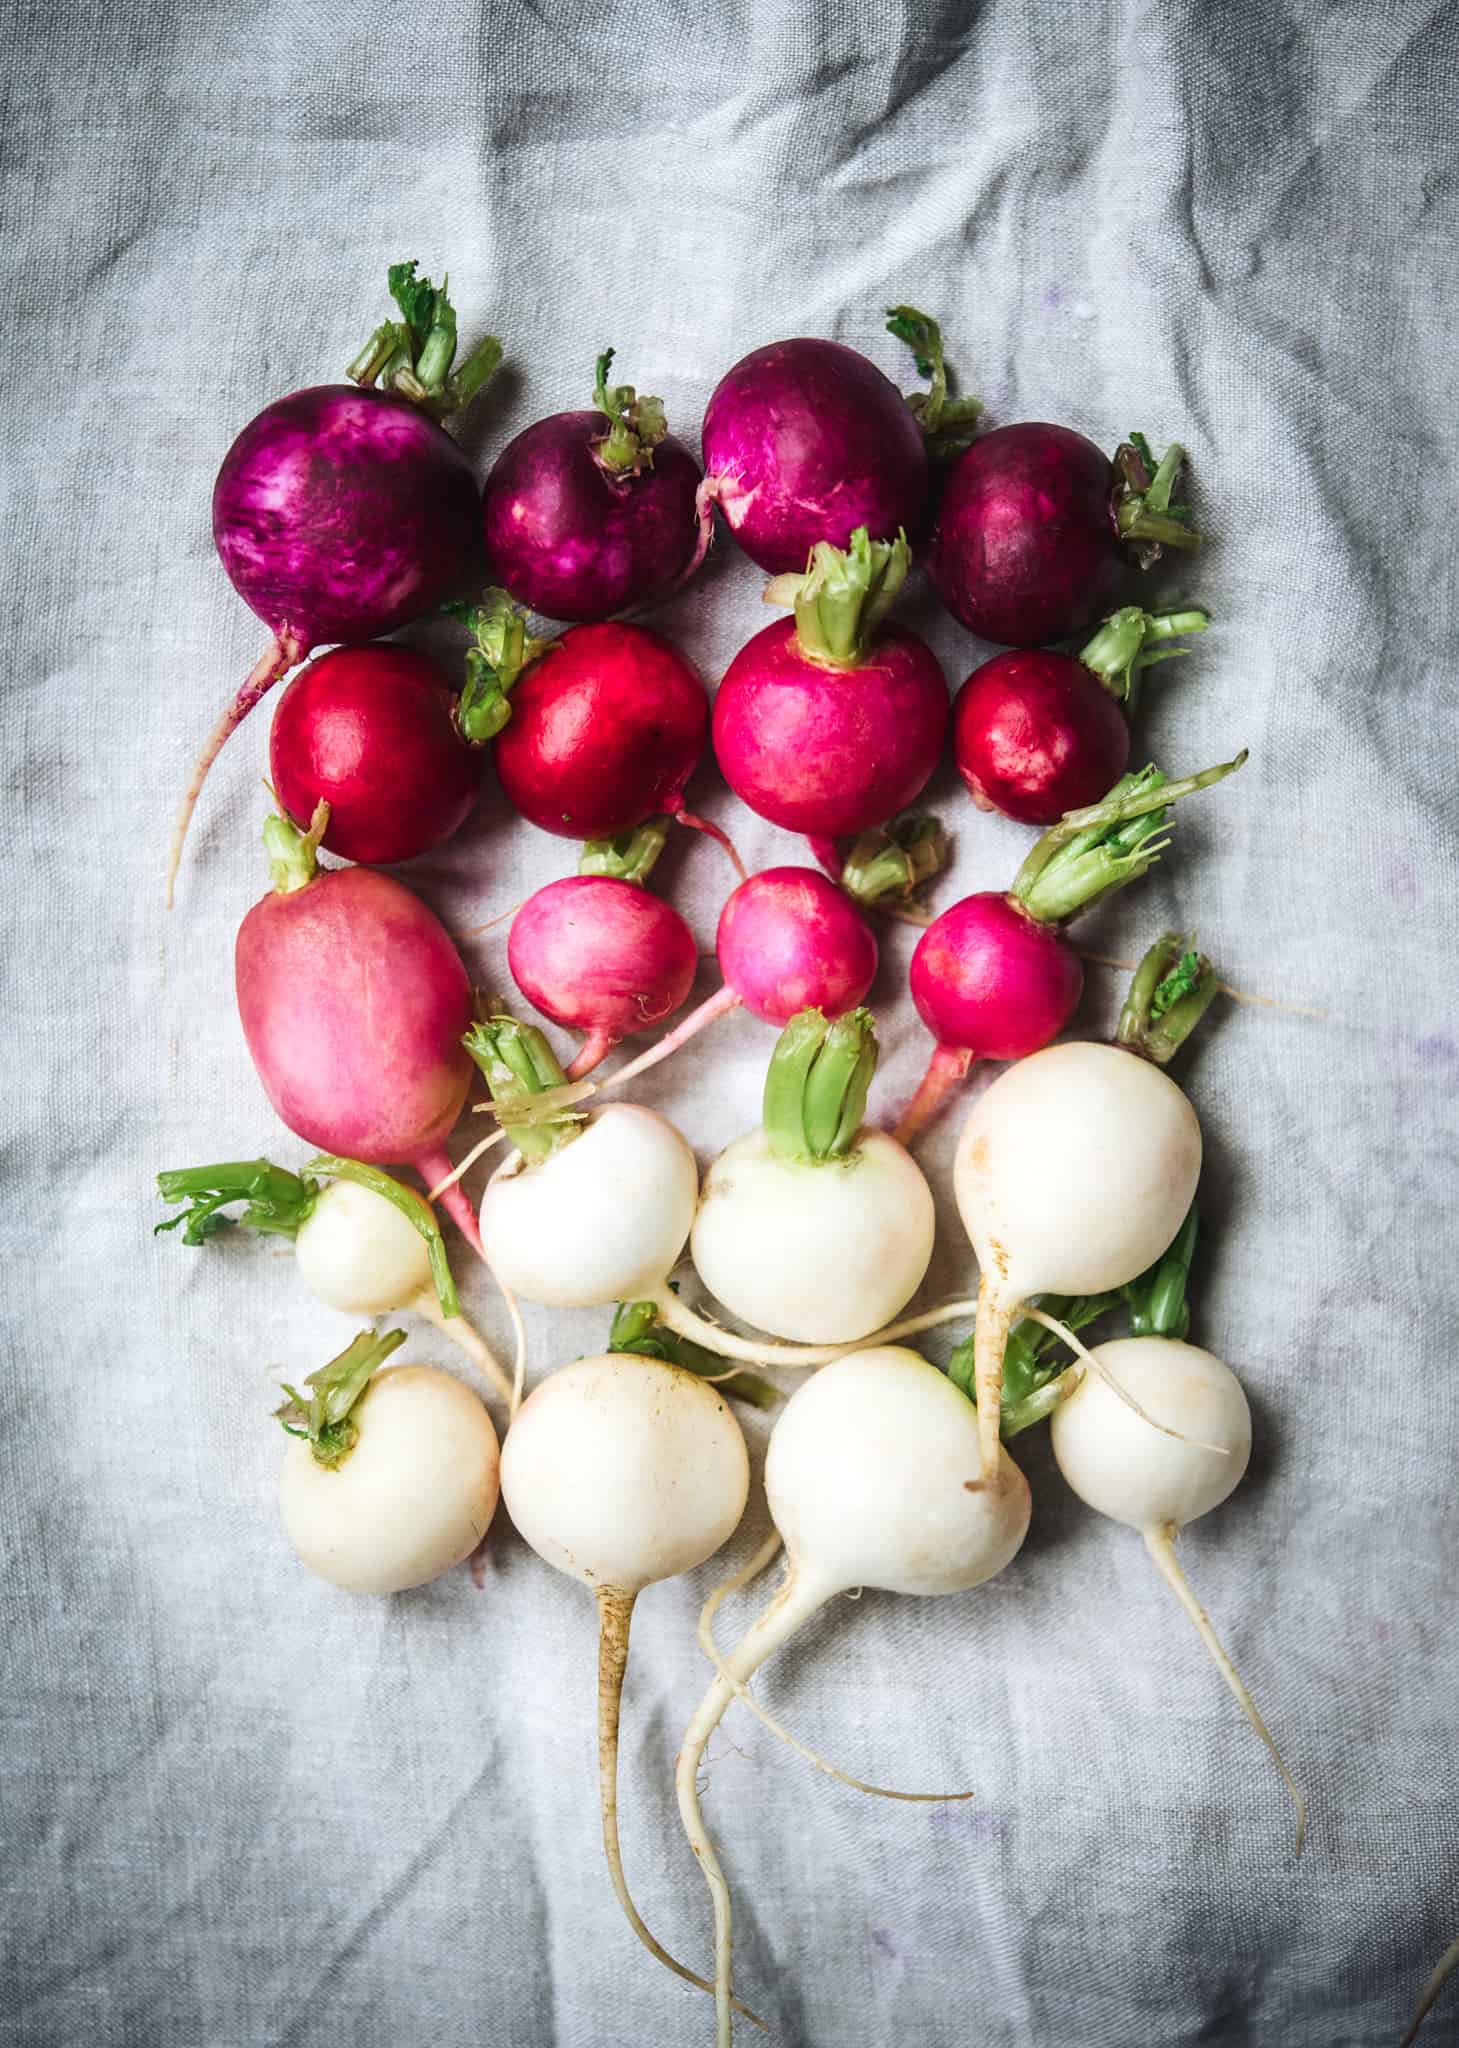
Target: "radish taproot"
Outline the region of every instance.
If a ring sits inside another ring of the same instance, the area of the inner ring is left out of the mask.
[[[979,637],[1008,646],[1037,646],[1082,632],[1121,599],[1132,565],[1149,566],[1166,548],[1189,551],[1200,543],[1187,509],[1170,501],[1185,454],[1174,444],[1157,464],[1143,436],[1133,434],[1111,461],[1095,444],[1065,426],[1026,421],[996,429],[977,439],[953,464],[942,491],[928,558],[931,579],[951,614]]]
[[[703,1821],[697,1782],[705,1746],[736,1694],[768,1657],[835,1596],[864,1587],[921,1597],[966,1591],[997,1575],[1018,1552],[1029,1524],[1028,1484],[1006,1453],[1001,1453],[1001,1485],[979,1485],[979,1442],[975,1411],[948,1379],[913,1351],[887,1345],[856,1350],[807,1380],[792,1396],[770,1437],[764,1479],[771,1515],[786,1547],[787,1575],[767,1606],[734,1648],[729,1651],[683,1737],[675,1769],[680,1815],[713,1897],[715,1920],[717,2038],[721,2048],[731,2040],[731,1908],[728,1887]]]
[[[911,631],[885,622],[912,560],[905,532],[890,541],[873,541],[862,524],[844,549],[818,541],[804,574],[779,577],[767,588],[767,600],[793,606],[793,616],[765,628],[740,649],[725,674],[714,701],[712,728],[715,756],[729,786],[758,816],[805,837],[832,879],[843,880],[843,863],[833,842],[880,827],[911,804],[926,785],[943,750],[949,715],[946,681],[934,653]]]
[[[387,866],[427,852],[459,830],[475,803],[481,780],[480,754],[461,737],[454,723],[455,694],[440,666],[426,654],[392,644],[337,647],[293,676],[279,699],[269,737],[270,782],[282,810],[304,829],[321,800],[331,807],[322,846],[348,861]]]
[[[499,1440],[484,1406],[459,1380],[431,1366],[379,1367],[406,1338],[398,1329],[379,1335],[367,1330],[327,1366],[310,1375],[299,1392],[286,1384],[277,1418],[292,1437],[280,1478],[280,1504],[289,1539],[301,1561],[315,1574],[348,1591],[384,1595],[423,1585],[465,1560],[486,1536],[499,1496]]]
[[[1046,1046],[1071,1018],[1083,988],[1083,964],[1060,934],[1072,919],[1148,871],[1168,845],[1169,805],[1224,778],[1245,763],[1245,750],[1236,759],[1172,783],[1152,766],[1121,778],[1098,805],[1068,813],[1038,839],[1007,893],[980,892],[948,908],[927,928],[913,955],[908,977],[916,1008],[937,1042],[923,1080],[895,1126],[898,1138],[909,1144],[942,1109],[978,1059],[1019,1060]]]
[[[224,458],[213,493],[213,534],[222,566],[241,597],[270,629],[268,647],[203,745],[175,823],[168,858],[168,905],[190,820],[212,762],[243,718],[283,675],[323,642],[369,642],[432,610],[465,587],[480,557],[480,498],[468,458],[439,421],[471,401],[502,360],[501,342],[486,336],[453,372],[457,320],[444,283],[438,291],[409,263],[391,266],[388,287],[403,317],[382,323],[347,373],[352,383],[303,389],[266,407],[242,430]]]
[[[490,575],[519,602],[549,618],[578,622],[602,620],[666,596],[691,574],[699,559],[696,501],[701,471],[687,447],[668,432],[661,400],[606,381],[615,351],[607,350],[597,360],[593,410],[554,413],[520,432],[497,457],[483,489],[485,543]]]
[[[1189,651],[1169,643],[1177,636],[1202,631],[1210,624],[1209,615],[1195,608],[1154,614],[1131,605],[1110,616],[1077,657],[1046,648],[1009,650],[991,658],[971,673],[953,701],[952,752],[958,772],[977,804],[1029,824],[1050,825],[1067,812],[1097,802],[1127,769],[1130,747],[1129,721],[1137,697],[1139,676],[1146,667]]]
[[[932,1254],[935,1225],[933,1196],[919,1168],[895,1139],[862,1123],[868,1091],[875,1069],[878,1045],[871,1014],[862,1008],[829,1022],[822,1012],[808,1008],[788,1023],[768,1064],[761,1126],[723,1150],[706,1173],[689,1243],[695,1268],[712,1295],[738,1319],[778,1337],[818,1344],[857,1341],[891,1321],[920,1286]]]
[[[182,1228],[182,1242],[199,1247],[227,1227],[239,1225],[292,1240],[300,1274],[312,1294],[332,1307],[361,1317],[407,1311],[423,1316],[460,1346],[504,1399],[511,1400],[512,1383],[487,1344],[462,1313],[438,1222],[425,1199],[375,1166],[320,1154],[296,1175],[261,1158],[158,1173],[159,1194],[169,1203],[187,1205],[155,1228],[159,1232]],[[226,1213],[235,1203],[244,1205],[237,1217]]]
[[[603,1845],[615,1893],[638,1938],[669,1970],[703,1990],[714,1988],[675,1960],[657,1943],[637,1912],[624,1875],[619,1840],[617,1787],[620,1713],[632,1615],[638,1595],[647,1587],[696,1568],[727,1543],[742,1518],[748,1494],[749,1464],[743,1433],[722,1397],[694,1373],[632,1353],[610,1353],[578,1360],[549,1375],[525,1401],[506,1439],[500,1478],[507,1509],[520,1535],[549,1565],[589,1587],[599,1612],[598,1709],[599,1784]]]

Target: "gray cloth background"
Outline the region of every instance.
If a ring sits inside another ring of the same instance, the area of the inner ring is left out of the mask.
[[[1249,1482],[1183,1544],[1188,1567],[1312,1799],[1311,1847],[1299,1865],[1278,1780],[1132,1536],[1083,1512],[1030,1440],[1036,1521],[1023,1555],[986,1591],[927,1605],[871,1594],[828,1615],[764,1674],[765,1700],[848,1769],[907,1787],[976,1784],[971,1807],[888,1807],[822,1781],[737,1712],[713,1744],[705,1801],[739,1899],[739,1984],[784,2044],[1018,2048],[1391,2043],[1459,1917],[1455,1732],[1454,999],[1455,11],[1432,5],[767,4],[249,5],[11,0],[4,40],[6,703],[4,1058],[11,1096],[3,1275],[2,2039],[28,2047],[671,2046],[710,2038],[709,2006],[642,1955],[620,1921],[599,1860],[592,1746],[593,1610],[497,1522],[484,1591],[462,1571],[408,1598],[354,1601],[297,1568],[278,1531],[269,1370],[319,1364],[350,1332],[258,1241],[193,1253],[151,1235],[157,1167],[299,1146],[271,1120],[232,1010],[231,934],[261,887],[267,709],[241,730],[205,792],[173,916],[160,907],[167,826],[195,746],[262,643],[212,556],[208,492],[228,440],[268,398],[337,373],[380,314],[389,259],[449,268],[465,331],[499,330],[513,365],[468,429],[484,460],[511,429],[588,396],[593,354],[608,343],[690,439],[717,375],[750,346],[797,331],[836,335],[913,381],[879,315],[904,296],[934,309],[994,421],[1055,417],[1112,444],[1131,427],[1187,441],[1211,545],[1189,577],[1220,629],[1149,691],[1145,743],[1175,771],[1252,747],[1244,774],[1187,807],[1157,875],[1082,927],[1085,946],[1127,959],[1165,922],[1193,925],[1232,983],[1293,1007],[1225,1006],[1181,1072],[1208,1136],[1197,1334],[1242,1371],[1259,1431]],[[672,1812],[671,1754],[706,1678],[692,1628],[715,1566],[642,1600],[624,1719],[625,1854],[646,1918],[682,1957],[708,1961],[709,1906]],[[572,854],[505,816],[491,791],[474,825],[410,877],[456,928],[504,911]],[[704,1160],[755,1119],[768,1032],[740,1017],[641,1092],[679,1118]],[[709,572],[660,618],[713,678],[762,618],[756,572],[722,539]],[[912,1086],[928,1046],[904,992],[911,931],[888,929],[880,985],[884,1107]],[[933,789],[957,832],[955,894],[1008,881],[1028,834],[974,813],[949,773]],[[661,879],[709,947],[727,871],[710,845],[675,846]],[[607,1315],[531,1316],[535,1373],[600,1343]],[[733,807],[708,771],[692,791],[760,865],[798,850]],[[909,603],[957,683],[983,653],[922,594]],[[928,1296],[967,1285],[971,1264],[948,1199]],[[1121,976],[1093,965],[1080,1029],[1109,1028]],[[505,981],[503,927],[468,944],[482,983]],[[503,1320],[461,1252],[467,1302],[494,1337]],[[957,1118],[925,1147],[943,1198]],[[1427,2037],[1459,2040],[1457,1987]]]

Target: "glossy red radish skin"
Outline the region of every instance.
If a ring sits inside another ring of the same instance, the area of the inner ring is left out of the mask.
[[[331,806],[323,846],[350,861],[384,866],[421,855],[453,834],[470,814],[480,785],[480,756],[458,736],[453,720],[454,695],[442,670],[425,654],[392,644],[336,648],[295,675],[279,699],[270,735],[270,778],[281,805],[297,824],[306,828],[320,800]]]
[[[638,884],[605,876],[579,875],[555,881],[533,894],[517,913],[508,939],[508,964],[519,989],[537,1009],[557,1023],[589,1034],[586,1046],[568,1070],[570,1079],[585,1074],[622,1038],[652,1028],[679,1009],[688,997],[698,966],[697,944],[687,924],[673,907]]]
[[[1116,699],[1073,656],[1046,649],[1003,652],[974,671],[957,695],[952,713],[952,745],[957,771],[977,803],[1025,823],[1050,825],[1067,811],[1094,803],[1126,772],[1130,749],[1129,725]]]
[[[716,499],[740,545],[760,567],[772,573],[803,570],[810,550],[820,540],[844,548],[857,526],[867,526],[873,539],[892,539],[901,528],[915,535],[923,530],[930,473],[920,426],[897,388],[869,359],[836,342],[801,337],[754,350],[726,373],[712,395],[704,417],[702,442],[708,493]]]
[[[1057,934],[1025,913],[1003,893],[986,892],[964,899],[937,918],[918,943],[909,972],[911,991],[920,1017],[940,1043],[966,1048],[974,1057],[1017,1060],[1049,1043],[1071,1018],[1083,989],[1083,972],[1077,955]]]
[[[782,1027],[802,1009],[816,1008],[832,1019],[858,1006],[866,996],[876,975],[878,944],[864,918],[841,890],[814,869],[788,866],[765,870],[747,879],[726,901],[717,927],[716,948],[725,982],[741,1003],[762,1020]]]

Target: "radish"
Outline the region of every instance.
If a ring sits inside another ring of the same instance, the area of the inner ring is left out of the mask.
[[[766,596],[792,605],[794,615],[757,633],[732,660],[714,701],[713,748],[726,781],[753,812],[786,830],[803,833],[834,880],[843,878],[834,840],[876,828],[912,803],[928,781],[943,749],[949,716],[946,681],[934,654],[916,635],[884,621],[911,563],[906,536],[873,543],[865,525],[856,528],[847,551],[819,541],[804,575],[776,578]]]
[[[453,373],[457,320],[444,283],[438,291],[409,263],[391,266],[388,285],[403,319],[382,324],[347,373],[354,383],[307,388],[268,406],[243,429],[224,458],[213,494],[213,533],[220,560],[234,588],[271,631],[265,652],[205,742],[177,817],[168,856],[168,904],[191,817],[210,766],[238,724],[276,681],[321,642],[367,642],[431,611],[467,584],[480,556],[480,501],[469,461],[438,420],[472,400],[501,361],[501,343],[485,337]]]
[[[446,931],[421,901],[396,880],[366,867],[319,870],[315,855],[329,812],[321,803],[307,834],[276,814],[264,825],[273,889],[246,914],[235,947],[235,992],[247,1046],[268,1098],[288,1129],[326,1153],[371,1164],[404,1163],[419,1172],[429,1188],[453,1172],[444,1142],[463,1109],[473,1070],[460,1040],[473,1014],[471,983]],[[453,1182],[443,1193],[447,1208],[475,1249],[481,1249],[475,1218],[464,1192]]]
[[[1011,650],[995,656],[971,673],[955,698],[952,721],[953,751],[958,772],[978,805],[1027,823],[1049,825],[1068,811],[1095,803],[1126,771],[1130,749],[1129,726],[1142,669],[1189,650],[1167,644],[1176,635],[1203,631],[1210,616],[1197,609],[1152,614],[1132,605],[1110,616],[1077,658],[1049,649]]]
[[[1185,455],[1175,444],[1157,465],[1143,436],[1133,434],[1112,462],[1093,442],[1062,426],[1027,421],[997,429],[976,440],[953,464],[943,490],[928,559],[932,581],[952,615],[981,638],[1011,646],[1031,646],[1072,636],[1088,627],[1121,598],[1132,558],[1146,568],[1166,549],[1192,550],[1200,543],[1187,509],[1170,500]]]
[[[1081,1358],[1100,1367],[1161,1426],[1152,1430],[1097,1372],[1085,1371],[1053,1411],[1050,1438],[1055,1459],[1070,1489],[1097,1512],[1140,1531],[1158,1571],[1175,1594],[1248,1719],[1269,1750],[1293,1800],[1297,1815],[1296,1853],[1300,1856],[1305,1830],[1305,1803],[1254,1703],[1191,1590],[1174,1551],[1178,1531],[1225,1501],[1245,1474],[1251,1446],[1251,1419],[1244,1391],[1228,1366],[1208,1351],[1172,1337],[1140,1336],[1106,1343]]]
[[[664,842],[667,820],[654,820],[619,839],[587,844],[577,874],[548,884],[527,900],[515,914],[508,940],[508,965],[520,991],[538,1010],[558,1024],[586,1032],[586,1042],[566,1072],[575,1080],[591,1071],[626,1036],[649,1030],[679,1009],[687,999],[697,971],[699,953],[693,933],[676,910],[642,886]]]
[[[779,1337],[830,1344],[860,1340],[890,1321],[916,1292],[931,1259],[935,1227],[933,1196],[917,1165],[895,1139],[861,1122],[878,1052],[871,1014],[860,1008],[829,1024],[821,1012],[808,1008],[786,1025],[768,1067],[762,1126],[723,1151],[706,1174],[690,1241],[695,1268],[708,1289],[735,1317]]]
[[[502,1284],[531,1300],[555,1307],[581,1307],[647,1297],[657,1289],[680,1256],[693,1220],[699,1178],[693,1154],[676,1128],[657,1112],[636,1105],[613,1103],[584,1117],[569,1111],[534,1117],[532,1098],[561,1087],[566,1078],[540,1030],[500,1015],[471,1027],[463,1043],[484,1074],[507,1136],[518,1150],[491,1176],[480,1207],[480,1237],[485,1255]]]
[[[398,1329],[379,1336],[367,1330],[331,1363],[307,1378],[304,1393],[285,1385],[286,1400],[276,1416],[295,1441],[289,1446],[281,1476],[280,1501],[287,1533],[300,1560],[315,1574],[349,1591],[383,1595],[425,1584],[466,1559],[484,1538],[495,1511],[499,1490],[499,1454],[496,1433],[483,1404],[459,1381],[431,1366],[378,1367],[406,1338]]]
[[[427,1201],[376,1167],[322,1154],[298,1176],[261,1159],[162,1172],[156,1177],[163,1200],[188,1206],[156,1228],[159,1233],[183,1226],[183,1243],[196,1247],[234,1223],[293,1240],[296,1259],[306,1287],[329,1306],[363,1317],[409,1310],[432,1322],[461,1347],[504,1398],[511,1400],[512,1384],[488,1346],[462,1314],[439,1226]],[[235,1219],[225,1211],[240,1201],[245,1207]],[[312,1176],[320,1173],[331,1176],[325,1185]]]
[[[1233,760],[1173,783],[1151,766],[1121,778],[1099,804],[1067,814],[1037,840],[1008,893],[982,892],[953,905],[929,925],[913,955],[909,976],[914,1003],[937,1043],[922,1083],[896,1125],[896,1136],[907,1144],[937,1115],[977,1059],[1019,1060],[1047,1045],[1071,1018],[1084,985],[1081,961],[1059,934],[1074,917],[1145,873],[1168,845],[1169,804],[1219,781],[1244,764],[1245,750]]]
[[[930,469],[924,435],[945,447],[945,436],[981,409],[975,400],[948,400],[937,324],[909,308],[897,308],[888,325],[915,348],[921,373],[933,378],[933,389],[909,403],[867,358],[834,341],[800,337],[751,352],[724,375],[712,395],[704,417],[702,439],[706,477],[699,496],[704,518],[717,501],[740,545],[760,567],[773,574],[801,570],[819,541],[844,549],[857,527],[865,526],[873,540],[891,541],[902,528],[919,535],[925,528]]]
[[[736,1694],[763,1662],[835,1596],[863,1586],[922,1597],[963,1592],[998,1574],[1017,1553],[1027,1531],[1030,1509],[1028,1484],[1004,1452],[998,1486],[980,1486],[977,1415],[958,1389],[916,1353],[889,1345],[856,1350],[809,1379],[793,1394],[770,1439],[764,1478],[771,1514],[785,1545],[788,1569],[780,1588],[738,1644],[729,1651],[683,1738],[675,1769],[680,1815],[712,1894],[715,1908],[717,2037],[722,2048],[731,2040],[731,1910],[728,1889],[702,1817],[697,1782],[706,1744]]]
[[[668,1969],[704,1990],[712,1988],[662,1950],[641,1919],[626,1885],[619,1844],[617,1774],[621,1702],[633,1607],[643,1588],[696,1568],[728,1541],[741,1520],[749,1488],[748,1454],[739,1425],[719,1394],[692,1373],[649,1358],[619,1353],[583,1358],[549,1375],[525,1401],[506,1440],[500,1479],[508,1510],[522,1537],[547,1563],[591,1588],[599,1610],[598,1711],[599,1778],[603,1844],[615,1893],[638,1938]]]
[[[320,800],[331,806],[323,846],[349,861],[383,866],[410,859],[446,840],[463,824],[477,799],[481,769],[479,755],[458,734],[453,719],[455,696],[438,664],[426,655],[394,644],[339,647],[295,674],[279,699],[270,734],[270,781],[283,812],[306,828]]]
[[[516,600],[551,618],[588,622],[653,602],[681,584],[698,564],[696,495],[701,478],[698,465],[683,443],[668,433],[661,399],[637,395],[632,385],[607,386],[614,350],[598,357],[593,410],[553,414],[519,433],[499,455],[483,487],[485,542],[491,574]]]

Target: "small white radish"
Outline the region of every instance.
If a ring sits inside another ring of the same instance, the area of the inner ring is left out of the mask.
[[[261,1159],[164,1172],[156,1176],[163,1199],[189,1205],[157,1229],[183,1228],[183,1243],[196,1247],[235,1222],[268,1235],[292,1238],[300,1274],[311,1291],[329,1306],[363,1317],[408,1310],[431,1322],[458,1345],[502,1396],[510,1401],[513,1385],[486,1343],[461,1312],[440,1229],[427,1201],[377,1167],[321,1154],[298,1176]],[[236,1219],[224,1211],[235,1202],[245,1205]],[[331,1176],[323,1184],[314,1175]]]
[[[482,1402],[457,1379],[429,1365],[377,1368],[406,1339],[400,1330],[377,1336],[367,1330],[333,1362],[306,1380],[307,1394],[292,1390],[278,1417],[296,1438],[287,1450],[280,1480],[280,1505],[290,1542],[303,1563],[319,1576],[351,1592],[382,1594],[402,1591],[432,1580],[468,1557],[486,1534],[499,1498],[499,1453],[496,1433]]]
[[[534,1117],[531,1099],[563,1084],[563,1072],[539,1029],[500,1016],[474,1027],[465,1040],[504,1114],[502,1123],[517,1150],[491,1177],[480,1207],[483,1250],[500,1280],[516,1294],[553,1307],[583,1307],[648,1296],[663,1283],[688,1239],[698,1192],[698,1168],[688,1144],[668,1119],[642,1106],[615,1103],[586,1116],[562,1112]]]
[[[604,1849],[615,1893],[639,1940],[674,1973],[705,1990],[713,1988],[663,1951],[638,1914],[624,1877],[618,1834],[617,1773],[621,1700],[634,1602],[645,1587],[695,1568],[722,1547],[741,1521],[749,1488],[748,1456],[742,1430],[719,1393],[696,1375],[673,1365],[626,1352],[578,1359],[543,1380],[523,1404],[505,1442],[501,1479],[508,1512],[527,1543],[554,1568],[584,1583],[595,1595],[599,1614],[598,1723],[600,1801]]]
[[[1108,1342],[1083,1355],[1098,1364],[1158,1427],[1134,1413],[1102,1374],[1086,1370],[1052,1414],[1051,1439],[1055,1459],[1070,1488],[1097,1512],[1140,1531],[1157,1569],[1175,1594],[1250,1722],[1270,1752],[1297,1808],[1297,1854],[1305,1833],[1305,1803],[1250,1695],[1191,1590],[1174,1552],[1178,1530],[1212,1510],[1228,1497],[1246,1472],[1251,1446],[1251,1419],[1245,1395],[1231,1368],[1210,1352],[1174,1338],[1144,1336]]]
[[[787,1576],[758,1619],[729,1653],[683,1737],[675,1771],[681,1817],[714,1899],[716,1941],[716,2008],[720,2048],[731,2039],[731,1907],[727,1884],[702,1819],[697,1780],[706,1744],[741,1684],[806,1621],[836,1595],[866,1586],[920,1597],[962,1592],[991,1578],[1008,1564],[1024,1541],[1030,1514],[1029,1488],[1015,1464],[1002,1452],[999,1485],[982,1485],[977,1415],[965,1396],[916,1352],[884,1345],[853,1352],[806,1381],[791,1398],[770,1439],[764,1478],[771,1514],[786,1547]]]
[[[708,1169],[690,1241],[695,1267],[708,1288],[736,1317],[776,1336],[816,1344],[856,1342],[890,1321],[914,1294],[930,1262],[935,1229],[934,1200],[919,1167],[897,1140],[861,1124],[878,1050],[871,1013],[861,1008],[830,1023],[820,1011],[807,1008],[788,1022],[772,1056],[765,1086],[762,1127],[733,1142]]]

